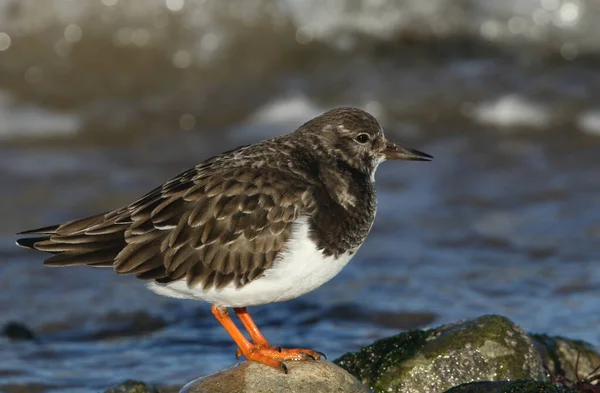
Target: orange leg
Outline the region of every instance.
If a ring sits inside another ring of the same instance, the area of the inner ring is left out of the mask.
[[[233,308],[236,314],[249,334],[252,340],[255,345],[264,346],[270,346],[268,342],[264,337],[248,313],[245,307],[243,308]]]
[[[226,308],[224,308],[212,305],[211,310],[213,314],[229,334],[238,346],[242,353],[248,360],[252,360],[275,368],[282,368],[287,374],[287,369],[283,363],[277,360],[262,354],[255,350],[255,346],[247,340],[235,325],[229,316]]]
[[[235,326],[227,314],[227,310],[213,305],[213,313],[229,333],[238,345],[239,349],[236,354],[237,359],[243,355],[250,360],[256,360],[252,358],[257,354],[275,361],[300,360],[318,360],[323,354],[319,352],[307,349],[283,349],[279,347],[271,346],[262,334],[248,313],[245,308],[235,308],[234,310],[252,339],[253,343],[250,343]],[[265,364],[271,365],[274,363],[270,362]],[[259,362],[264,363],[258,359]]]

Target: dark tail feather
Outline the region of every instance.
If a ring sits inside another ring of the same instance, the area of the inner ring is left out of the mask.
[[[54,254],[44,261],[45,266],[70,266],[85,265],[97,267],[113,267],[118,274],[134,274],[138,277],[145,280],[165,278],[167,273],[160,255],[161,232],[151,228],[152,234],[144,232],[136,235],[138,243],[128,244],[126,240],[126,233],[130,228],[133,220],[124,212],[113,212],[72,221],[56,226],[51,226],[22,232],[19,234],[39,236],[17,239],[17,245],[24,247]]]
[[[103,249],[100,249],[89,252],[63,252],[49,258],[44,261],[44,265],[48,266],[57,267],[69,266],[88,265],[99,267],[112,267],[115,259],[118,254],[125,246],[125,242],[122,244],[116,244]]]
[[[125,234],[128,224],[114,223],[114,219],[105,220],[105,214],[94,216],[57,225],[26,231],[19,233],[26,235],[46,235],[27,238],[21,238],[16,241],[18,245],[23,247],[55,254],[46,260],[45,264],[49,266],[65,266],[88,265],[103,267],[112,266],[116,257],[122,249],[126,247]]]
[[[23,235],[42,234],[51,235],[56,233],[57,229],[58,229],[59,225],[51,225],[53,226],[49,226],[31,230],[27,230],[22,232],[17,233],[16,235]]]
[[[56,234],[65,235],[73,235],[85,230],[90,229],[100,224],[109,225],[114,225],[114,222],[104,222],[105,214],[100,214],[93,216],[82,219],[74,220],[62,224],[49,226],[20,232],[15,235],[52,235]]]
[[[35,244],[38,242],[46,241],[50,239],[49,235],[48,237],[41,237],[23,238],[17,239],[16,242],[17,245],[22,247],[32,249],[36,249]],[[22,232],[24,233],[19,233],[22,234],[26,234],[26,232]],[[35,232],[30,232],[33,233],[37,233]]]
[[[61,225],[57,228],[56,233],[60,235],[71,235],[80,234],[84,232],[88,231],[98,226],[114,226],[114,222],[112,220],[106,221],[106,214],[100,214],[82,219],[73,220],[65,223]],[[121,226],[117,226],[117,228],[121,229]]]

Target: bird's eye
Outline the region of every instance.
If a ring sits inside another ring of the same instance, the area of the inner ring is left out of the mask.
[[[355,140],[360,143],[363,144],[369,141],[370,139],[370,135],[366,133],[361,133],[355,137]]]

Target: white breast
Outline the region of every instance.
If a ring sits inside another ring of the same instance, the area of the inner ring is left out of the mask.
[[[315,244],[309,237],[309,227],[307,217],[301,217],[295,221],[291,237],[285,245],[285,249],[274,262],[273,266],[260,277],[240,288],[236,288],[233,283],[221,289],[212,289],[205,291],[199,287],[189,288],[184,280],[163,284],[152,282],[147,286],[153,291],[161,295],[173,297],[202,300],[225,307],[244,307],[289,300],[310,292],[324,284],[340,272],[353,256],[357,249],[352,250],[336,258],[332,256],[326,257],[317,248]]]

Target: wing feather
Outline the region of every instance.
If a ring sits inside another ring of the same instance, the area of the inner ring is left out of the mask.
[[[163,283],[183,279],[191,286],[199,285],[206,290],[213,288],[220,289],[232,283],[237,286],[243,286],[260,276],[272,265],[290,237],[293,222],[300,214],[310,214],[314,206],[312,197],[315,185],[300,176],[285,176],[275,168],[251,168],[233,159],[225,160],[218,157],[201,164],[148,193],[128,206],[107,213],[22,233],[41,237],[19,239],[19,245],[57,254],[48,258],[45,263],[52,266],[86,265],[95,266],[112,266],[118,274],[135,274],[138,278]]]

